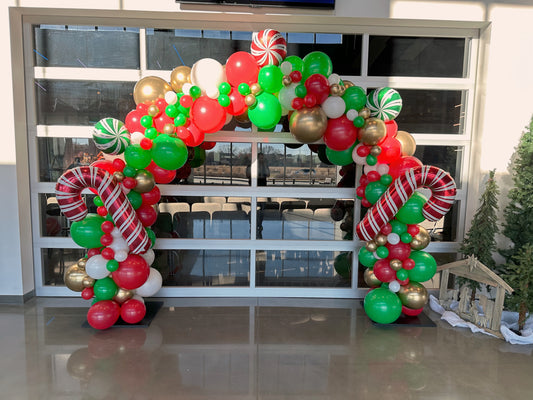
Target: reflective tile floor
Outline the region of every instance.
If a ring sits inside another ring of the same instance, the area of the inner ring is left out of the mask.
[[[449,326],[429,310],[426,314],[437,323],[437,327],[382,327],[373,325],[366,317],[358,300],[218,299],[167,299],[149,328],[114,328],[100,332],[83,327],[87,306],[81,299],[31,299],[26,305],[0,305],[0,399],[232,399],[314,399],[533,399],[533,346],[512,346],[500,340]]]

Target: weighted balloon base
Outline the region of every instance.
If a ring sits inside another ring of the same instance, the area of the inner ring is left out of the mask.
[[[149,327],[156,315],[163,306],[163,301],[145,301],[146,313],[143,319],[139,323],[135,324],[131,324],[124,322],[121,317],[112,327],[121,328],[137,328],[141,327],[145,328]],[[82,328],[91,328],[91,327],[87,320],[82,324]]]

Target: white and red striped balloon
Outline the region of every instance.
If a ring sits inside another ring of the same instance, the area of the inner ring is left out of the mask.
[[[268,65],[279,65],[286,56],[287,52],[286,40],[284,38],[278,31],[271,29],[266,29],[258,32],[254,32],[251,45],[251,54],[256,60],[257,64],[261,67]]]
[[[92,188],[96,189],[106,208],[111,215],[116,226],[122,234],[132,253],[141,254],[150,249],[151,243],[145,230],[134,209],[120,187],[113,179],[109,172],[97,167],[86,166],[69,169],[58,179],[56,186],[56,196],[60,209],[69,220],[74,222],[83,220],[88,212],[87,206],[81,197],[81,193],[84,188]]]
[[[427,187],[431,190],[432,195],[423,207],[423,214],[426,219],[430,221],[436,221],[443,217],[450,209],[453,205],[456,193],[456,186],[452,177],[446,172],[434,166],[420,166],[409,170],[403,175],[397,178],[394,182],[380,198],[368,211],[364,218],[357,224],[356,231],[359,238],[367,241],[373,239],[386,224],[395,217],[398,211],[408,200],[417,188]]]

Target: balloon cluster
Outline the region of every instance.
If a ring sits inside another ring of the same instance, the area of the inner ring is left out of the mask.
[[[78,167],[68,171],[57,181],[56,192],[61,211],[72,221],[71,236],[77,244],[88,249],[87,255],[65,273],[66,285],[93,302],[88,314],[89,324],[102,330],[113,325],[120,316],[127,322],[136,323],[144,317],[145,309],[142,297],[151,296],[161,288],[162,277],[156,269],[150,267],[154,260],[155,235],[150,228],[158,218],[154,207],[162,197],[157,185],[188,177],[192,167],[200,166],[205,160],[205,152],[215,145],[205,137],[220,130],[233,119],[241,123],[251,122],[260,130],[273,130],[284,114],[289,116],[289,131],[299,142],[308,144],[322,140],[320,159],[354,172],[353,163],[363,165],[365,170],[356,193],[366,207],[377,204],[393,181],[414,166],[421,166],[421,162],[413,157],[415,142],[407,132],[398,131],[394,120],[402,108],[401,96],[392,88],[378,88],[367,96],[364,89],[334,74],[331,59],[324,52],[314,51],[302,58],[287,54],[285,40],[279,32],[267,29],[253,35],[251,52],[239,51],[231,54],[224,65],[211,58],[200,59],[191,67],[181,65],[172,71],[169,82],[154,76],[144,77],[136,83],[133,94],[136,107],[127,114],[124,122],[111,118],[104,118],[95,125],[92,139],[105,158],[87,167]],[[402,309],[398,294],[433,276],[435,263],[430,255],[421,251],[429,241],[428,233],[418,226],[425,199],[417,193],[411,194],[397,216],[370,237],[359,236],[369,241],[359,254],[360,262],[369,268],[367,283],[371,286],[386,285],[373,291],[364,303],[371,318],[384,322],[396,319]],[[85,187],[96,193],[97,214],[88,214],[80,195]],[[387,300],[387,318],[380,317],[380,300],[370,301],[381,292],[399,301]],[[419,303],[403,302],[405,313],[419,312]],[[353,222],[353,214],[346,217]]]

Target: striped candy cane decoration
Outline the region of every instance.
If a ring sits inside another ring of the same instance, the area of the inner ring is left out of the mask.
[[[134,209],[118,184],[115,183],[111,175],[102,168],[90,167],[77,167],[66,171],[59,179],[56,185],[56,197],[60,208],[64,215],[72,222],[81,221],[88,213],[87,207],[81,196],[82,189],[91,187],[96,189],[106,208],[111,215],[115,224],[133,253],[140,254],[149,250],[151,244],[148,236]]]
[[[434,166],[421,166],[409,170],[402,176],[398,177],[377,202],[370,208],[365,216],[356,227],[356,231],[359,238],[367,241],[373,239],[386,224],[395,217],[398,211],[407,201],[417,188],[423,187],[427,187],[431,190],[432,194],[430,198],[423,207],[423,216],[430,221],[436,221],[443,217],[450,209],[454,202],[456,191],[456,186],[452,177],[444,171]]]

